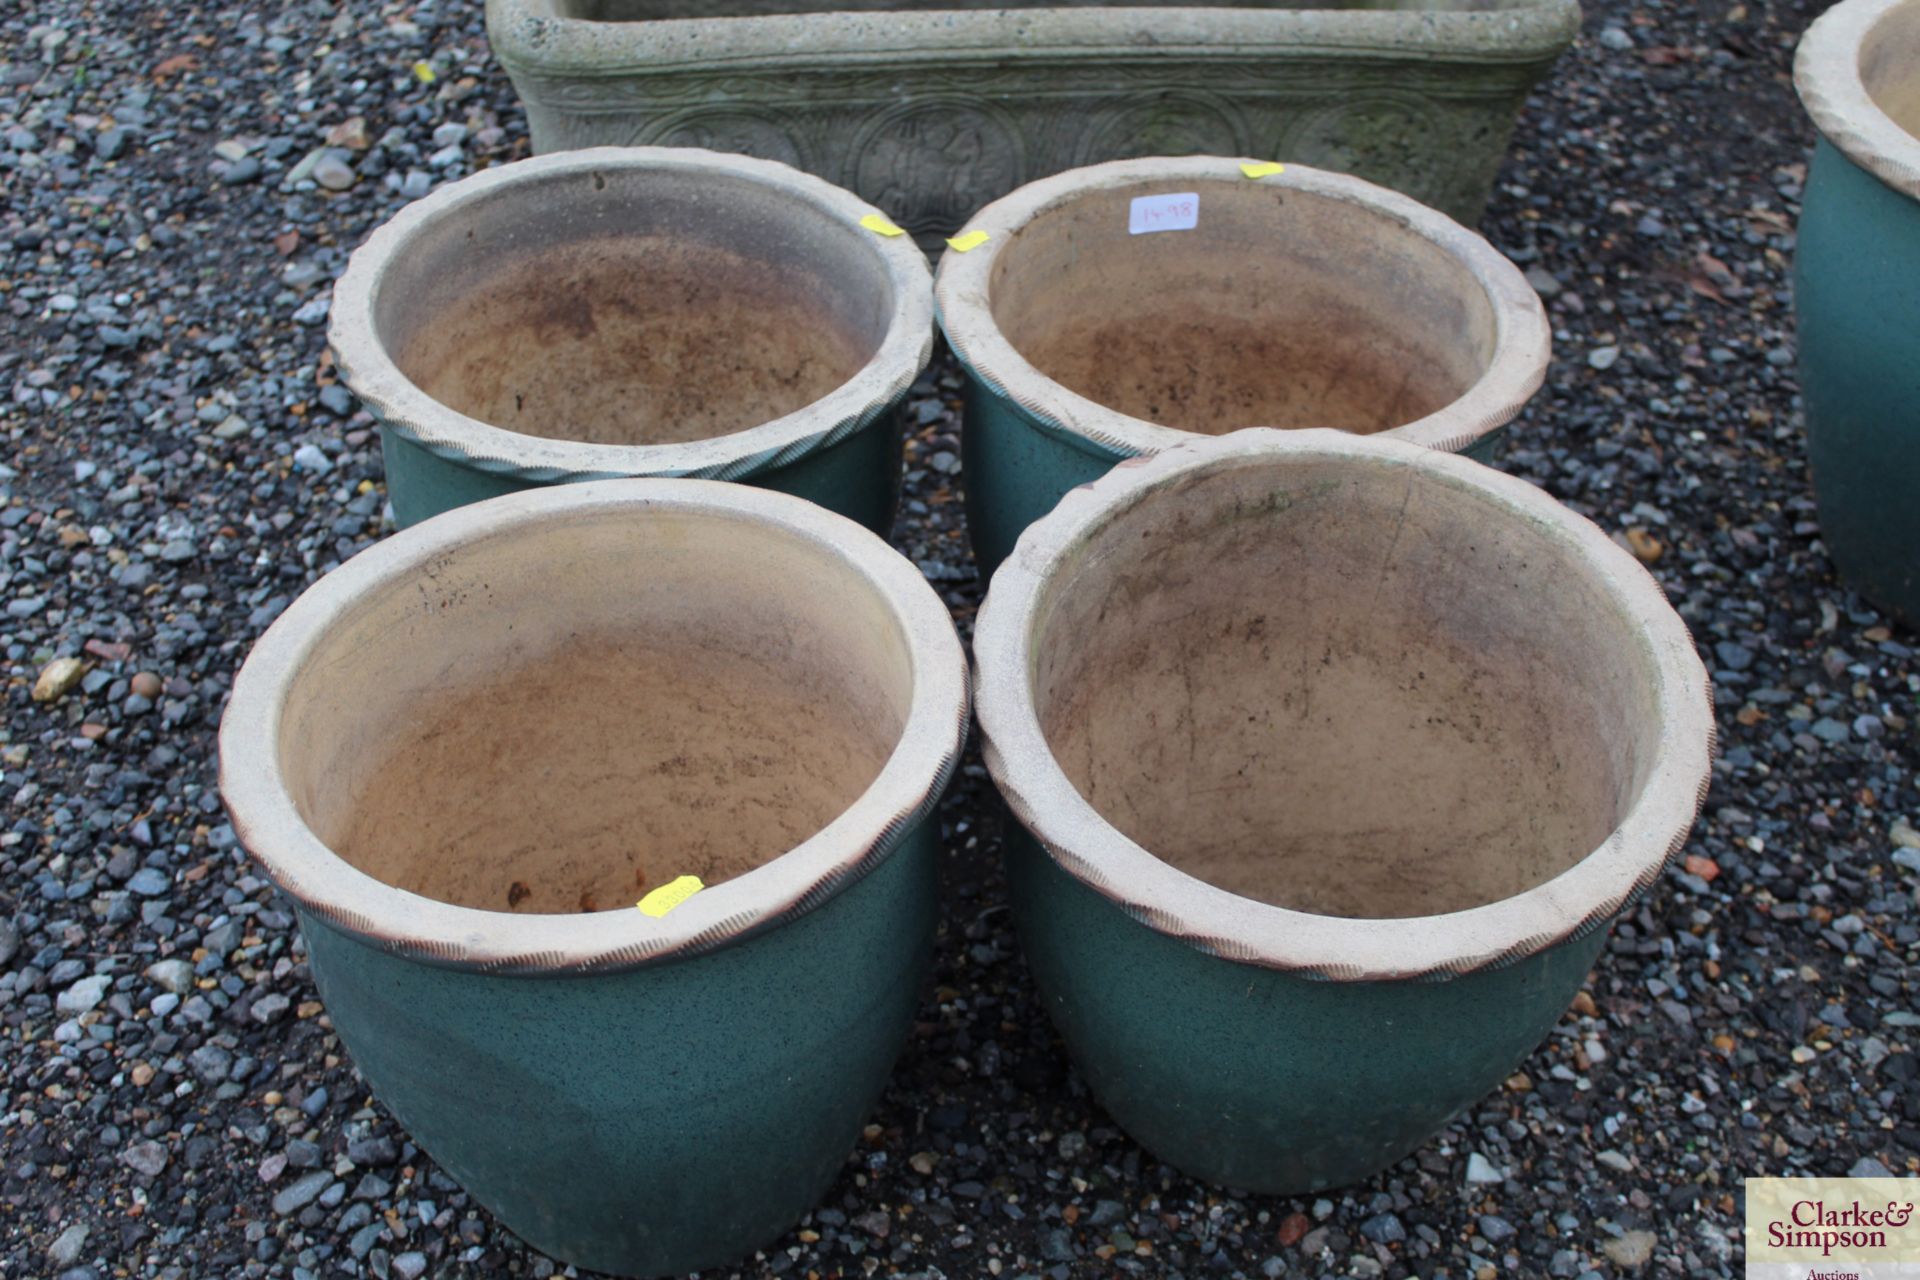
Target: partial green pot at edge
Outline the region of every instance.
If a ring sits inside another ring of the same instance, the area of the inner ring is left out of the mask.
[[[1920,0],[1847,0],[1827,10],[1807,31],[1797,53],[1794,78],[1802,103],[1820,131],[1797,229],[1795,292],[1799,361],[1810,461],[1822,536],[1843,581],[1910,626],[1920,626],[1920,372]]]
[[[970,535],[983,574],[991,574],[1024,530],[1071,488],[1103,474],[1114,462],[1245,427],[1338,428],[1493,460],[1498,435],[1542,384],[1550,357],[1550,329],[1538,296],[1518,269],[1479,235],[1411,198],[1356,178],[1288,163],[1280,173],[1251,160],[1191,156],[1115,161],[1031,182],[979,211],[960,235],[985,239],[942,257],[935,287],[939,322],[966,374],[962,473]],[[1183,193],[1197,205],[1191,228],[1135,233],[1135,202]]]
[[[1262,1192],[1301,1193],[1354,1183],[1406,1156],[1507,1076],[1565,1012],[1616,919],[1682,846],[1707,786],[1713,729],[1708,680],[1685,627],[1644,569],[1596,528],[1524,482],[1443,452],[1323,430],[1259,431],[1201,441],[1118,466],[1031,526],[995,576],[975,630],[976,700],[987,766],[1018,822],[1006,855],[1020,933],[1043,1000],[1099,1102],[1157,1157],[1210,1182]]]
[[[775,162],[688,148],[596,147],[487,168],[405,207],[355,251],[333,294],[329,340],[343,379],[379,422],[394,516],[403,527],[455,506],[534,486],[617,477],[686,477],[740,481],[805,497],[886,535],[895,516],[901,476],[899,407],[932,350],[931,279],[924,257],[906,235],[887,237],[859,225],[875,209],[830,183]]]
[[[363,552],[307,590],[266,632],[241,669],[220,731],[221,787],[239,839],[297,906],[314,976],[335,1027],[375,1094],[441,1166],[518,1236],[566,1262],[623,1275],[677,1274],[734,1260],[775,1237],[818,1201],[841,1168],[903,1042],[927,969],[935,922],[937,826],[927,820],[957,765],[968,721],[965,659],[943,604],[910,563],[854,523],[790,496],[711,482],[636,480],[533,489],[441,515]],[[677,905],[655,893],[686,874],[707,884]]]

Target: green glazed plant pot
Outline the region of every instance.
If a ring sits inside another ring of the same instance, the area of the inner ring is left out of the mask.
[[[676,1274],[737,1258],[777,1236],[818,1200],[843,1163],[904,1039],[927,967],[935,919],[937,827],[926,821],[955,768],[968,721],[965,659],[943,604],[909,563],[857,524],[789,495],[713,482],[630,480],[533,489],[448,512],[365,551],[306,591],[261,638],[240,672],[220,731],[221,789],[241,841],[298,907],[314,975],[337,1030],[372,1089],[430,1154],[521,1238],[570,1263],[624,1275]]]
[[[975,627],[976,699],[988,767],[1023,832],[1009,843],[1009,872],[1022,939],[1044,1001],[1097,1099],[1156,1156],[1202,1179],[1257,1191],[1296,1194],[1355,1182],[1405,1156],[1511,1072],[1565,1011],[1615,920],[1682,846],[1708,783],[1713,726],[1708,679],[1683,624],[1642,566],[1594,527],[1526,483],[1445,452],[1325,430],[1248,430],[1129,462],[1070,494],[1024,535],[996,576]]]
[[[963,234],[986,239],[942,259],[935,289],[940,324],[965,369],[964,486],[970,535],[983,571],[992,572],[1028,524],[1046,514],[1067,490],[1102,474],[1118,459],[1152,454],[1190,440],[1249,427],[1332,428],[1488,457],[1497,431],[1518,413],[1545,377],[1551,337],[1541,302],[1518,269],[1478,235],[1412,199],[1354,178],[1296,165],[1249,179],[1243,160],[1191,157],[1132,160],[1087,167],[1030,184],[979,212]],[[1165,230],[1141,230],[1140,211],[1169,210],[1168,201],[1191,206]]]
[[[932,350],[930,278],[924,258],[904,234],[888,237],[860,225],[877,210],[848,193],[782,164],[690,149],[602,148],[490,167],[406,207],[355,251],[333,294],[329,340],[343,379],[380,423],[391,503],[402,527],[462,504],[530,487],[578,480],[653,476],[736,480],[803,496],[886,534],[894,517],[900,482],[899,405]]]
[[[1811,468],[1823,539],[1843,580],[1910,626],[1920,626],[1920,416],[1920,1],[1915,0],[1846,0],[1828,10],[1803,37],[1796,58],[1794,84],[1820,133],[1796,234],[1795,295],[1800,371]]]

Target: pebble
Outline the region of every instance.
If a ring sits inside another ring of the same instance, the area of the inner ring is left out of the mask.
[[[85,665],[80,659],[73,657],[61,657],[47,663],[35,681],[31,691],[33,701],[42,703],[55,702],[66,696],[79,682],[85,671]]]
[[[333,1180],[332,1174],[324,1170],[302,1176],[275,1195],[272,1200],[272,1208],[275,1214],[284,1217],[291,1216],[315,1201]]]
[[[132,892],[144,897],[156,897],[168,893],[172,887],[172,879],[164,872],[152,867],[142,867],[128,879],[126,887]]]
[[[168,1155],[165,1147],[156,1141],[146,1140],[131,1144],[122,1152],[121,1159],[127,1165],[147,1177],[156,1177],[163,1172],[168,1162]]]
[[[112,978],[107,975],[95,975],[77,980],[58,996],[54,1006],[62,1013],[77,1015],[89,1012],[101,1003],[112,983]]]
[[[1601,1249],[1613,1264],[1622,1268],[1637,1268],[1643,1266],[1651,1257],[1658,1238],[1651,1232],[1640,1230],[1632,1230],[1607,1240]]]
[[[49,1263],[56,1268],[66,1268],[79,1261],[90,1233],[90,1227],[82,1222],[73,1222],[62,1229],[47,1249],[46,1256]]]
[[[312,167],[311,176],[318,185],[331,191],[342,192],[352,187],[358,178],[353,169],[346,161],[329,153],[321,156]]]

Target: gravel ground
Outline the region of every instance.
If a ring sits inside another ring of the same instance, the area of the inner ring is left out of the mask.
[[[1723,756],[1689,856],[1618,932],[1584,993],[1525,1068],[1416,1155],[1366,1185],[1315,1200],[1241,1196],[1182,1178],[1118,1133],[1065,1062],[1012,940],[996,848],[1002,817],[976,760],[942,811],[947,885],[935,985],[866,1138],[820,1210],[740,1272],[800,1276],[1730,1276],[1740,1269],[1740,1179],[1749,1174],[1920,1170],[1920,1076],[1912,1050],[1920,856],[1913,641],[1834,583],[1809,498],[1796,403],[1787,269],[1810,132],[1790,95],[1790,48],[1812,14],[1803,4],[1686,6],[1599,0],[1578,47],[1529,107],[1485,227],[1549,296],[1559,355],[1506,463],[1614,531],[1661,576],[1715,671]],[[487,51],[477,4],[244,6],[31,0],[0,15],[0,294],[3,300],[0,633],[7,669],[0,928],[0,1275],[26,1277],[551,1275],[557,1264],[521,1246],[417,1150],[360,1083],[317,1000],[288,911],[237,850],[214,793],[213,732],[230,679],[251,641],[300,588],[384,531],[378,446],[322,350],[328,288],[351,247],[409,197],[527,150],[524,119]],[[965,627],[979,594],[956,499],[956,376],[942,364],[920,386],[901,547],[936,581]]]

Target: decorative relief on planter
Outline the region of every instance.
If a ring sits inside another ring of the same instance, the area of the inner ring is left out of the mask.
[[[1478,221],[1524,96],[1570,41],[1580,19],[1576,0],[1511,0],[1480,11],[1032,8],[985,11],[779,14],[759,17],[597,21],[568,16],[570,0],[488,0],[489,38],[525,102],[537,152],[610,144],[695,145],[785,161],[854,190],[933,247],[977,209],[1025,182],[1088,163],[1145,155],[1258,155],[1347,171],[1410,194],[1468,223]]]

